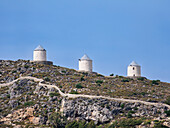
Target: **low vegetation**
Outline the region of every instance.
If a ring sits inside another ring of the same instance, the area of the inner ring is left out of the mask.
[[[96,83],[98,84],[102,84],[103,82],[103,80],[97,80]]]
[[[61,67],[59,66],[52,66],[39,64],[31,63],[28,61],[23,60],[20,60],[16,61],[6,61],[2,62],[1,68],[0,70],[1,74],[2,74],[0,83],[4,83],[9,79],[14,79],[19,78],[21,73],[24,76],[31,76],[44,79],[45,81],[43,82],[48,82],[52,84],[54,84],[61,88],[63,92],[68,93],[72,90],[77,89],[79,90],[76,92],[70,92],[73,93],[78,93],[92,95],[100,95],[114,97],[118,97],[132,99],[138,99],[146,101],[163,102],[167,104],[169,104],[168,94],[170,94],[170,84],[168,83],[164,83],[159,80],[153,80],[151,81],[143,77],[135,78],[134,79],[116,75],[115,77],[104,77],[103,75],[94,73],[80,72],[76,72],[75,70]],[[110,74],[111,76],[115,74]]]
[[[165,101],[166,104],[170,105],[170,96],[168,96]]]
[[[159,85],[160,81],[161,80],[153,80],[152,83],[154,85]]]
[[[85,88],[80,84],[82,83],[78,83],[77,85],[76,83],[76,88],[80,89],[83,88]]]
[[[60,96],[61,95],[57,92],[53,93],[48,94],[52,97],[56,96]]]
[[[35,104],[33,101],[28,101],[30,102],[25,102],[24,105],[25,107],[32,106]]]
[[[70,94],[79,94],[77,91],[73,90],[71,90]]]
[[[128,99],[141,100],[151,102],[159,102],[164,103],[170,105],[170,84],[162,82],[159,80],[149,80],[143,77],[137,78],[130,78],[116,75],[115,77],[106,77],[100,74],[95,73],[79,72],[73,69],[64,68],[59,66],[38,64],[23,60],[19,60],[17,61],[0,61],[0,83],[6,83],[14,80],[22,76],[31,76],[43,79],[43,83],[51,85],[55,85],[59,87],[63,93],[93,95],[113,97],[116,98],[124,98]],[[34,115],[38,119],[39,115],[42,122],[41,126],[42,127],[47,127],[43,122],[47,120],[50,116],[50,125],[47,126],[54,127],[81,128],[104,128],[133,127],[144,124],[148,127],[152,123],[153,119],[138,118],[134,118],[135,112],[141,109],[137,107],[131,108],[133,107],[128,108],[124,102],[118,103],[118,109],[115,110],[121,114],[115,115],[114,119],[113,124],[108,123],[104,124],[95,124],[95,122],[88,120],[87,122],[79,120],[77,121],[72,121],[65,119],[62,114],[65,112],[60,112],[61,106],[63,99],[58,92],[58,91],[52,88],[43,87],[37,86],[38,82],[33,81],[29,80],[21,80],[23,81],[18,81],[9,87],[0,88],[0,116],[5,117],[12,112],[19,109],[24,109],[30,107],[35,108]],[[81,101],[76,101],[72,104],[79,102],[84,105],[82,108],[80,106],[81,112],[83,107],[89,105],[95,106],[99,104],[98,101],[92,104],[92,99],[89,99],[88,102],[83,102],[83,98]],[[106,109],[106,112],[111,110],[113,106],[105,102],[107,100],[103,100],[99,108],[101,107]],[[155,127],[165,127],[161,121],[154,121]],[[163,111],[164,115],[170,116],[170,112],[168,109],[165,111]],[[27,124],[28,127],[32,127],[37,126],[32,124]],[[71,115],[73,111],[71,110],[65,114]],[[155,112],[158,116],[161,112],[160,110]],[[78,117],[77,110],[74,115]],[[8,125],[1,124],[5,127],[8,127]],[[114,76],[114,74],[110,74],[110,76]],[[91,110],[90,113],[94,113]],[[99,115],[102,113],[100,111]]]
[[[116,121],[109,127],[112,128],[110,127],[114,128],[121,127],[121,128],[125,127],[129,128],[127,127],[131,128],[129,127],[136,127],[134,126],[139,125],[144,121],[141,119],[121,119],[123,120]]]

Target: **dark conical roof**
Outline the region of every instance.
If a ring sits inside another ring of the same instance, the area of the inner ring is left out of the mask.
[[[82,60],[92,60],[88,57],[89,56],[85,54],[81,59]]]
[[[130,65],[131,66],[141,66],[138,64],[134,61],[132,61]]]
[[[45,51],[45,49],[40,45],[33,51]]]

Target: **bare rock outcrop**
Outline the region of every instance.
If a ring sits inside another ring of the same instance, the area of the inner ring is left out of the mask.
[[[34,107],[28,107],[24,109],[20,109],[15,111],[10,114],[9,114],[5,117],[0,120],[0,122],[4,122],[6,124],[11,124],[11,122],[21,122],[29,120],[29,123],[32,123],[36,125],[41,124],[39,123],[43,124],[41,120],[42,117],[36,117],[35,118],[34,113],[36,113],[36,111]]]

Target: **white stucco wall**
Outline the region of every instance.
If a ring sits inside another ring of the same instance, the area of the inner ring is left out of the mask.
[[[140,77],[141,75],[141,67],[139,66],[128,66],[127,72],[127,76],[133,77],[132,76]]]
[[[33,61],[46,61],[47,60],[46,57],[46,51],[34,51],[33,54]]]
[[[79,63],[79,71],[92,72],[92,60],[81,60],[80,58]]]

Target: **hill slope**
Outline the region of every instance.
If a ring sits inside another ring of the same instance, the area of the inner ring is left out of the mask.
[[[153,120],[155,118],[160,117],[164,120],[168,121],[169,109],[166,105],[160,105],[144,104],[140,102],[127,102],[127,100],[115,100],[114,98],[120,99],[121,98],[153,102],[169,104],[170,84],[157,81],[153,81],[143,78],[133,79],[119,76],[115,77],[105,77],[99,74],[93,73],[82,73],[75,70],[56,66],[51,66],[38,64],[23,60],[16,61],[0,61],[0,84],[2,85],[6,83],[12,82],[12,84],[8,84],[8,86],[0,88],[0,104],[1,108],[0,112],[1,124],[19,124],[24,126],[28,125],[34,125],[50,127],[57,124],[54,120],[63,118],[61,122],[61,127],[72,124],[68,121],[81,120],[90,122],[92,119],[97,124],[101,123],[107,127],[106,124],[116,119],[120,122],[122,121],[122,117],[129,118],[127,121],[140,120],[136,126],[149,119]],[[31,79],[25,78],[20,81],[21,76],[29,76],[42,79],[40,82],[35,79]],[[84,94],[98,96],[104,96],[102,97],[85,97]],[[82,97],[76,98],[77,95],[70,95],[67,93],[74,94],[78,94]],[[61,94],[60,90],[67,95],[63,97]],[[121,126],[121,124],[113,124],[116,125]],[[106,97],[113,97],[113,98],[104,98]],[[157,124],[161,125],[161,121]],[[147,119],[143,119],[144,116]]]

